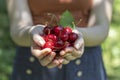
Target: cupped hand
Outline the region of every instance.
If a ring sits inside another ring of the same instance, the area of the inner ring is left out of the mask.
[[[68,64],[71,60],[74,60],[81,57],[83,55],[84,49],[84,40],[81,33],[79,31],[75,30],[72,31],[78,34],[78,38],[77,39],[74,43],[74,46],[68,47],[61,51],[60,54],[64,59],[62,63],[64,64]]]
[[[52,68],[57,66],[60,65],[60,59],[59,58],[55,58],[56,54],[56,53],[51,50],[50,48],[46,48],[42,49],[42,47],[45,43],[45,41],[42,37],[41,34],[43,34],[43,30],[45,26],[41,25],[36,25],[38,26],[33,26],[33,29],[31,29],[31,51],[33,55],[37,58],[42,66],[45,66],[49,68]]]

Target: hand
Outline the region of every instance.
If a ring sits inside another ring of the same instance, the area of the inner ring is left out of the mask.
[[[53,51],[49,48],[41,49],[41,48],[45,43],[44,39],[39,35],[43,33],[44,26],[42,25],[36,25],[38,26],[33,26],[33,29],[31,29],[31,39],[32,37],[31,42],[31,51],[34,56],[37,57],[37,58],[42,66],[47,66],[45,67],[52,68],[58,66],[60,64],[59,59],[60,58],[55,59],[56,53],[55,52],[51,52]]]
[[[46,48],[41,50],[36,48],[35,50],[35,47],[31,49],[34,56],[37,57],[37,58],[42,66],[47,66],[45,67],[52,68],[58,66],[60,63],[58,59],[55,59],[56,53],[51,51],[51,49],[50,48]]]
[[[72,31],[78,34],[78,38],[75,42],[73,47],[68,47],[64,49],[66,50],[62,50],[60,53],[60,55],[64,57],[64,59],[62,63],[64,64],[68,64],[70,61],[75,59],[81,57],[84,51],[84,41],[81,33],[76,30],[74,30]]]
[[[31,45],[33,44],[33,40],[38,46],[43,46],[45,43],[44,39],[39,35],[43,34],[43,30],[45,26],[43,25],[35,25],[37,26],[33,26],[30,31],[32,42],[31,40]]]

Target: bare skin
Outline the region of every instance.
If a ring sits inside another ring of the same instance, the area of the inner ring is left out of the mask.
[[[38,26],[34,26],[33,28],[33,23],[32,18],[27,1],[28,0],[7,0],[8,10],[10,18],[11,24],[10,28],[11,30],[11,36],[13,40],[17,45],[31,47],[31,51],[33,55],[37,57],[40,62],[40,64],[49,68],[54,68],[52,67],[60,66],[63,64],[68,64],[70,61],[80,57],[83,53],[84,49],[84,46],[93,46],[100,45],[106,38],[108,34],[109,28],[109,24],[111,20],[112,10],[112,6],[113,0],[93,0],[93,5],[92,10],[89,21],[88,26],[88,28],[83,28],[77,27],[77,29],[76,29],[78,34],[81,35],[81,32],[83,37],[79,37],[79,39],[75,42],[74,47],[76,48],[71,47],[67,48],[63,51],[60,52],[60,53],[62,57],[54,58],[56,54],[56,53],[51,51],[51,49],[42,49],[44,50],[39,49],[39,45],[40,46],[44,45],[45,42],[42,38],[41,40],[41,36],[38,36],[38,35],[44,27],[44,25]],[[73,0],[60,0],[61,2],[65,3],[69,3]],[[97,39],[96,36],[99,36]],[[21,5],[22,3],[22,7]],[[78,44],[80,45],[77,45]]]

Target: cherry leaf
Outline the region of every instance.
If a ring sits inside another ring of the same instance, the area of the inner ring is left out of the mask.
[[[75,28],[75,24],[73,24],[75,21],[73,16],[68,10],[64,12],[63,12],[60,19],[59,24],[64,27],[69,26],[74,29]]]

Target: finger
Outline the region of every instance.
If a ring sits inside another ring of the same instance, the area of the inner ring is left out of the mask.
[[[81,44],[81,46],[79,50],[80,50],[82,54],[84,51],[84,44],[85,43]]]
[[[61,57],[56,57],[53,62],[48,65],[48,67],[56,67],[56,65],[59,69],[63,67],[62,66],[63,58]]]
[[[43,58],[43,57],[51,52],[51,49],[49,48],[42,49],[42,50],[34,48],[35,47],[31,47],[31,51],[34,56],[40,59]]]
[[[68,64],[70,61],[66,59],[64,59],[62,63],[63,64]]]
[[[69,47],[64,50],[60,52],[60,55],[64,57],[68,58],[68,60],[73,60],[74,59],[74,55],[73,57],[72,55],[74,51],[74,48],[70,47]]]
[[[80,57],[83,52],[81,50],[78,50],[72,47],[69,47],[65,49],[66,54],[64,56],[69,56],[67,58],[71,60],[74,60],[75,57],[77,58],[77,57]],[[69,53],[69,54],[68,53]],[[69,57],[70,56],[70,57]]]
[[[59,66],[58,64],[58,68],[61,69],[63,65],[64,64],[60,64]]]
[[[63,57],[57,57],[57,60],[60,62],[58,63],[62,63],[64,59]]]
[[[42,66],[47,66],[54,58],[56,54],[55,52],[51,52],[51,53],[42,59],[41,58],[40,62]]]
[[[34,50],[38,49],[41,50],[41,47],[38,45],[32,40],[31,43],[31,50],[33,50],[34,48]]]
[[[39,61],[40,60],[49,55],[51,53],[49,52],[44,52],[46,53],[42,53],[42,54],[38,56]]]
[[[69,47],[65,48],[64,52],[65,50],[65,53],[70,53],[74,51],[74,48],[72,47]]]
[[[79,56],[79,57],[83,54],[84,50],[84,42],[82,43],[76,42],[75,46],[76,46],[76,48],[74,50],[74,52],[77,53],[72,55],[74,56]],[[77,45],[77,43],[78,43],[78,44]],[[77,46],[78,46],[79,47],[77,47]]]
[[[75,41],[74,46],[76,49],[80,50],[81,46],[84,46],[84,42],[83,38],[79,35],[77,36],[79,36],[77,40]]]
[[[63,64],[62,65],[64,58],[62,57],[57,57],[57,59],[59,62],[60,64],[57,66],[60,70],[62,68]]]
[[[63,50],[58,53],[62,56],[66,54],[67,53]]]
[[[57,59],[53,60],[50,64],[47,65],[48,68],[52,68],[56,67],[60,64],[58,60]]]
[[[70,61],[76,59],[76,57],[71,55],[73,54],[71,53],[67,53],[65,56],[66,59]]]
[[[73,56],[77,58],[82,56],[82,54],[84,53],[79,50],[74,49],[74,53],[72,53],[72,57]]]
[[[45,44],[45,40],[38,34],[34,34],[33,36],[33,40],[37,45],[42,46]]]

